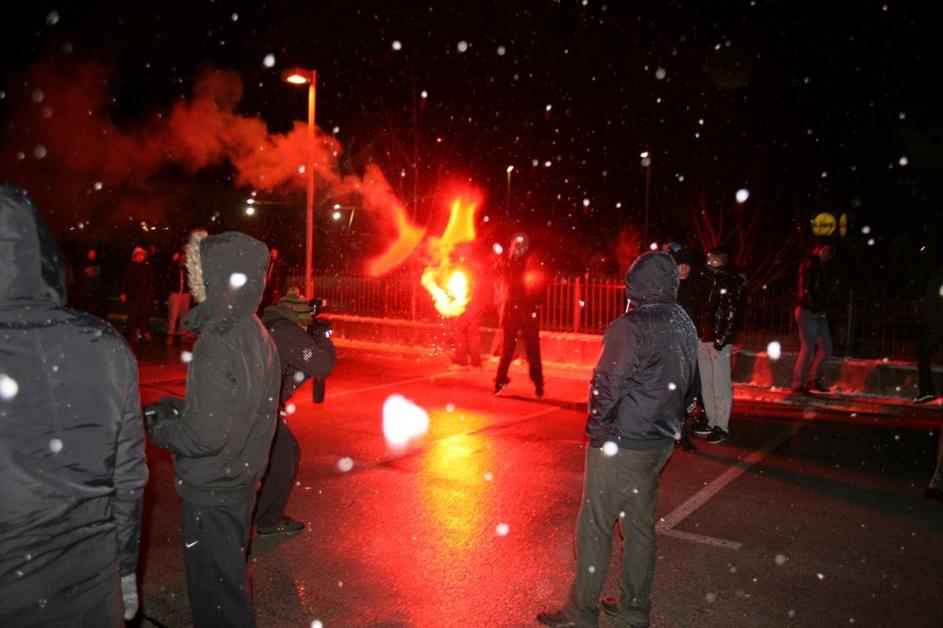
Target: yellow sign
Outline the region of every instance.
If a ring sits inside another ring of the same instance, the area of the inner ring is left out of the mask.
[[[848,221],[847,214],[841,213],[839,221],[839,233],[841,237],[845,237],[847,233]]]
[[[823,212],[815,216],[812,221],[812,230],[814,235],[819,236],[829,236],[833,234],[836,228],[836,223],[835,218],[832,214]]]

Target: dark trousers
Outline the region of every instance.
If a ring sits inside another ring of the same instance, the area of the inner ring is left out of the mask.
[[[460,365],[470,364],[475,367],[481,366],[480,332],[479,328],[482,312],[466,313],[454,319],[453,328],[453,339],[455,351],[455,362]]]
[[[117,564],[90,578],[7,615],[0,616],[0,626],[8,628],[107,628],[124,626],[123,619],[123,608]]]
[[[127,303],[127,334],[132,339],[137,332],[143,334],[148,331],[148,327],[151,310],[151,301],[149,298],[136,296],[129,296]]]
[[[670,446],[655,450],[637,450],[619,449],[613,457],[603,453],[601,448],[588,447],[586,455],[582,504],[577,524],[576,539],[577,559],[576,576],[563,611],[570,621],[582,626],[598,626],[598,603],[610,558],[614,524],[621,519],[623,551],[620,581],[622,591],[619,600],[620,617],[630,626],[649,626],[650,598],[655,564],[656,540],[654,513],[660,474],[674,448]]]
[[[296,477],[300,459],[300,446],[284,419],[279,417],[267,468],[258,497],[254,520],[262,526],[275,524],[282,518]]]
[[[539,330],[537,317],[531,317],[529,312],[511,315],[509,312],[505,314],[502,330],[503,336],[502,352],[495,379],[496,383],[503,383],[508,381],[508,372],[514,353],[519,332],[524,343],[529,369],[530,380],[537,386],[543,386],[542,366],[539,342]]]
[[[825,365],[833,350],[832,342],[827,319],[824,315],[820,316],[813,315],[811,311],[797,308],[795,316],[800,338],[800,350],[795,363],[792,385],[794,388],[821,380],[824,372]],[[812,374],[809,376],[810,362]]]
[[[943,325],[928,325],[925,329],[918,352],[919,394],[935,394],[935,388],[930,363],[933,356],[939,343],[943,341]]]
[[[254,504],[254,494],[250,494],[239,504],[228,506],[204,506],[182,500],[181,533],[192,619],[196,628],[255,627],[246,562],[252,511]]]

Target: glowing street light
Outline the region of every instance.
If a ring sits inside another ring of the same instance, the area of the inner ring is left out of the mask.
[[[510,209],[511,195],[511,176],[514,169],[514,165],[509,165],[506,170],[507,176],[507,192],[506,209],[508,229],[510,230],[510,217],[511,213]]]
[[[308,150],[307,159],[304,170],[307,178],[305,273],[304,277],[306,297],[312,298],[314,294],[313,275],[314,219],[315,173],[314,168],[315,127],[316,85],[317,75],[316,71],[302,68],[294,68],[285,71],[282,76],[285,81],[294,85],[308,85]]]

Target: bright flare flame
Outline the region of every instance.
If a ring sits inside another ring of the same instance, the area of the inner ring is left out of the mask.
[[[447,266],[444,270],[440,267],[436,268],[428,267],[421,277],[421,283],[429,292],[432,296],[436,310],[444,316],[449,317],[457,316],[463,313],[469,301],[469,280],[467,274],[461,269],[449,270]],[[443,283],[442,276],[447,277]]]
[[[440,238],[429,238],[428,251],[432,261],[422,274],[421,283],[432,296],[436,310],[445,317],[461,316],[469,302],[471,278],[465,270],[452,263],[450,256],[455,246],[475,240],[475,215],[478,203],[459,197],[452,202],[448,224]]]

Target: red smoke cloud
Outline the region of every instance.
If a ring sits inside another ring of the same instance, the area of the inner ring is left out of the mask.
[[[298,169],[307,161],[307,124],[298,121],[287,134],[271,134],[263,120],[236,112],[244,94],[240,76],[232,70],[206,69],[197,77],[191,97],[178,100],[168,110],[157,112],[148,120],[127,126],[117,125],[108,114],[112,105],[109,70],[100,64],[85,62],[64,64],[47,60],[36,65],[7,89],[10,122],[0,142],[0,166],[10,181],[29,189],[55,230],[90,220],[101,226],[125,220],[188,224],[185,206],[181,206],[181,192],[169,191],[161,171],[172,165],[190,173],[229,162],[235,170],[235,184],[263,191],[304,187],[307,178]],[[330,195],[359,194],[366,209],[393,229],[395,235],[414,226],[380,169],[369,163],[363,176],[341,175],[336,165],[343,148],[335,137],[316,130],[314,165],[320,191],[326,189]],[[403,260],[415,247],[415,243],[405,243],[396,257]]]

